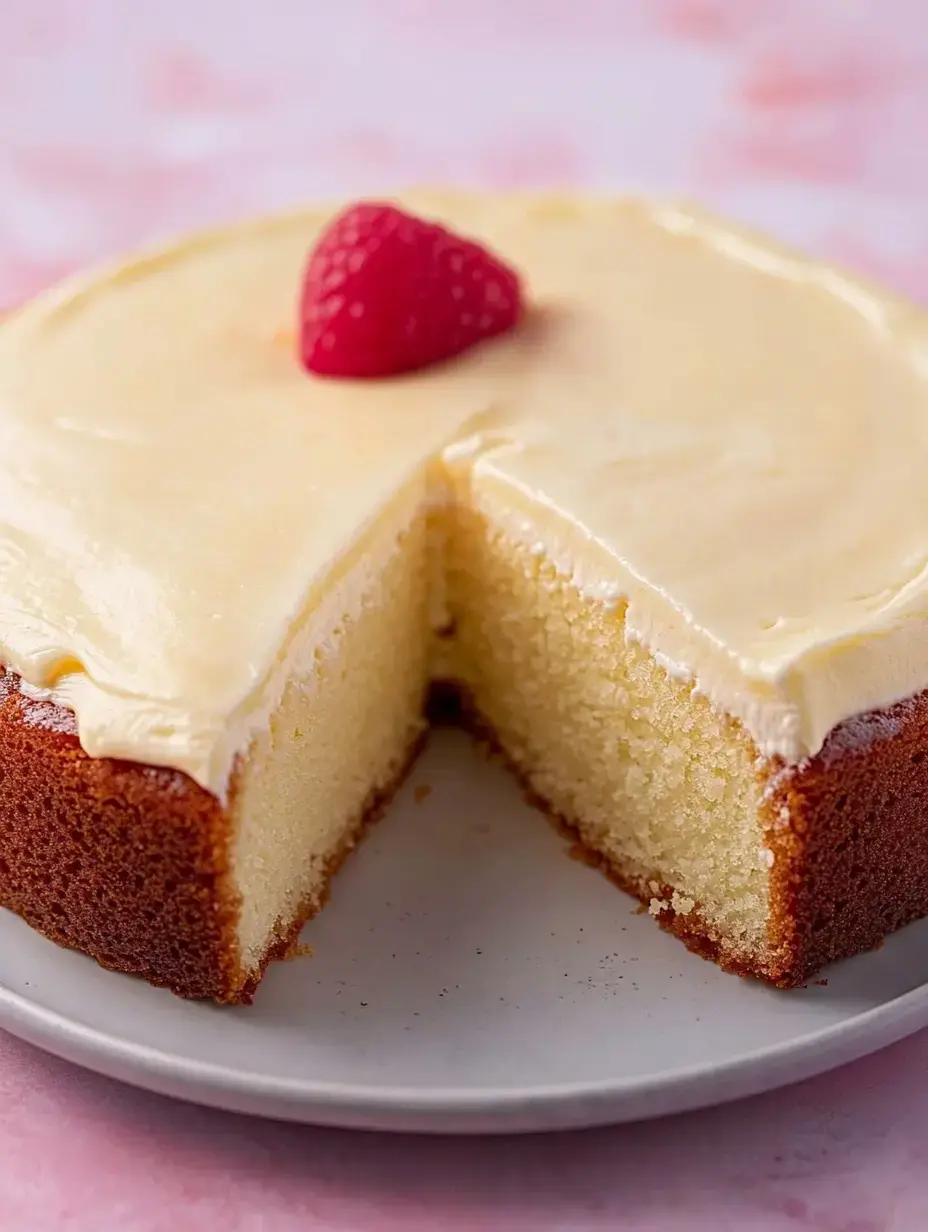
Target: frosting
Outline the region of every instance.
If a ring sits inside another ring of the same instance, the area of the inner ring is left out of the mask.
[[[928,687],[928,326],[925,315],[897,299],[687,209],[637,202],[573,202],[511,198],[409,197],[405,203],[485,242],[524,273],[533,310],[521,329],[438,368],[381,382],[331,381],[308,377],[293,352],[293,326],[304,259],[327,215],[323,212],[264,221],[190,240],[64,285],[32,302],[0,326],[0,656],[34,688],[45,689],[75,712],[86,751],[177,767],[221,795],[235,755],[268,712],[295,641],[332,580],[362,551],[367,530],[443,451],[450,467],[467,470],[471,498],[553,559],[591,596],[625,608],[627,631],[744,724],[762,752],[794,761],[817,751],[836,723]]]

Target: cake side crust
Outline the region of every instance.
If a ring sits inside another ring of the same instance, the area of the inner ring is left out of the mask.
[[[0,903],[57,944],[84,952],[109,969],[138,976],[187,997],[234,1000],[241,983],[236,941],[237,902],[230,873],[228,816],[217,800],[180,772],[115,760],[90,758],[79,746],[74,715],[49,701],[36,700],[20,692],[18,676],[0,668]]]
[[[890,707],[849,720],[832,731],[820,753],[799,766],[772,765],[767,781],[765,829],[773,860],[771,875],[771,932],[782,950],[779,984],[795,986],[832,962],[878,947],[890,933],[928,914],[928,690]]]

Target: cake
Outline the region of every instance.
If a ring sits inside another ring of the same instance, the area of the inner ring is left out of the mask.
[[[403,204],[487,245],[521,273],[529,306],[517,327],[441,363],[381,380],[328,379],[307,373],[294,352],[295,310],[307,257],[333,211],[267,219],[194,237],[62,284],[13,313],[0,329],[0,902],[51,939],[187,997],[248,1003],[270,959],[283,955],[325,899],[333,872],[395,789],[427,735],[430,694],[454,695],[459,718],[493,741],[543,809],[569,827],[584,851],[690,946],[731,970],[789,988],[928,911],[928,319],[903,301],[689,207],[644,201],[417,194]]]

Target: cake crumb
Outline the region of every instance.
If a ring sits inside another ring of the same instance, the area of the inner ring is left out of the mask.
[[[683,895],[674,890],[671,900],[671,906],[675,913],[682,915],[689,915],[695,909],[695,900],[688,896]]]
[[[281,961],[289,962],[300,958],[313,956],[314,952],[312,945],[295,941],[288,949]]]
[[[432,792],[431,784],[423,783],[416,786],[414,793],[414,800],[416,804],[420,804],[424,802]]]
[[[663,900],[656,897],[652,897],[648,909],[648,913],[653,916],[658,916],[661,912],[670,908],[671,904]]]

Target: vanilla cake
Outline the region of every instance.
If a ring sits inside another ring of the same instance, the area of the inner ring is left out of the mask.
[[[331,212],[303,213],[203,235],[63,284],[10,316],[0,330],[0,901],[50,938],[185,996],[247,1003],[271,957],[282,955],[324,900],[332,872],[400,780],[426,734],[429,689],[454,690],[463,719],[490,736],[543,807],[573,830],[584,850],[691,946],[730,969],[788,987],[928,911],[928,324],[923,313],[885,293],[685,207],[646,202],[417,195],[406,204],[490,245],[523,273],[531,306],[519,328],[441,365],[384,381],[314,379],[295,359],[293,316],[307,253]]]

